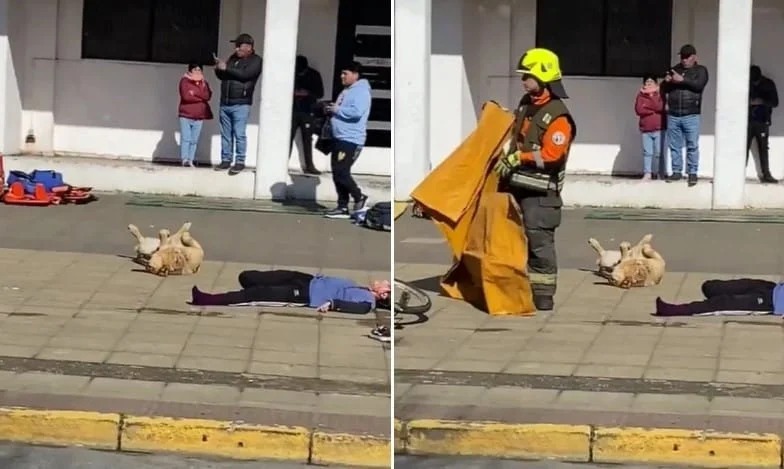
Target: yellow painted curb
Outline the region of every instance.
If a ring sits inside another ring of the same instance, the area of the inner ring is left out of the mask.
[[[128,417],[124,419],[121,437],[121,449],[131,451],[158,452],[175,452],[219,456],[235,459],[274,459],[307,461],[309,456],[310,431],[302,427],[289,427],[265,426],[195,419],[179,419],[159,417]]]
[[[59,446],[76,445],[99,449],[117,449],[120,419],[120,414],[113,414],[73,411],[56,411],[0,408],[0,440]]]
[[[591,428],[586,425],[512,424],[427,420],[415,420],[407,423],[407,453],[415,454],[462,455],[528,459],[554,459],[578,462],[588,462],[590,458]]]
[[[395,202],[394,205],[394,219],[396,219],[400,217],[406,210],[409,204],[406,202]]]
[[[406,446],[406,441],[407,433],[405,423],[395,418],[394,423],[394,446],[396,452],[403,451]]]
[[[336,464],[353,466],[391,468],[391,447],[389,439],[383,439],[377,437],[327,433],[316,431],[313,435],[311,458],[312,464]]]
[[[782,441],[779,436],[772,434],[733,434],[671,429],[615,428],[597,428],[594,433],[593,454],[593,463],[627,463],[632,462],[661,464],[674,463],[694,465],[702,467],[734,467],[779,468],[781,464]]]

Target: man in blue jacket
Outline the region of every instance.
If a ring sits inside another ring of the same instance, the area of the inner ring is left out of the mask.
[[[347,66],[341,69],[341,82],[344,88],[338,97],[336,102],[326,108],[330,116],[330,121],[334,142],[331,158],[331,169],[338,199],[337,207],[324,215],[329,218],[339,218],[348,219],[351,213],[361,210],[367,201],[367,196],[362,193],[351,174],[351,167],[359,156],[366,140],[367,124],[371,107],[371,89],[368,81],[360,77],[361,64],[353,62]],[[353,207],[349,212],[349,198],[353,199]]]

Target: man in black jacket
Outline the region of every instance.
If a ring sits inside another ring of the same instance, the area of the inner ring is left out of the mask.
[[[697,184],[697,178],[699,162],[699,143],[702,95],[709,79],[707,68],[697,63],[696,48],[692,45],[688,44],[681,47],[680,52],[681,61],[669,70],[661,87],[667,98],[667,136],[669,143],[671,160],[672,174],[667,178],[667,182],[678,181],[682,179],[683,167],[682,149],[685,143],[686,149],[688,185],[693,186]]]
[[[214,169],[219,170],[228,170],[230,175],[239,174],[245,167],[245,162],[247,147],[246,129],[251,108],[255,87],[262,70],[262,58],[255,53],[253,46],[255,42],[250,35],[244,33],[239,35],[232,41],[235,45],[235,52],[225,61],[215,57],[215,71],[217,78],[221,81],[220,108],[219,116],[221,129],[221,163]]]
[[[291,136],[291,150],[297,130],[300,130],[303,147],[303,156],[304,162],[303,173],[316,175],[320,174],[313,162],[313,144],[312,140],[313,132],[314,111],[317,103],[324,95],[323,82],[320,73],[309,66],[308,59],[302,55],[298,55],[296,59]]]
[[[758,148],[761,174],[759,178],[762,183],[775,183],[779,182],[770,174],[769,159],[769,130],[771,123],[772,109],[778,106],[779,100],[775,82],[763,75],[760,67],[753,64],[750,68],[750,78],[749,101],[746,164],[748,164],[748,154],[752,141],[756,139]]]

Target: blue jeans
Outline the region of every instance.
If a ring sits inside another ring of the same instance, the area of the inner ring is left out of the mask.
[[[685,141],[686,148],[687,170],[687,175],[697,175],[699,164],[699,140],[701,116],[697,114],[684,116],[667,116],[667,136],[669,143],[672,174],[683,174],[683,163],[682,150]]]
[[[660,164],[660,158],[662,147],[662,131],[654,131],[650,132],[642,132],[643,164],[643,170],[644,174],[659,175],[661,171]]]
[[[179,117],[181,137],[180,150],[181,161],[194,161],[198,142],[201,131],[202,130],[203,120],[191,119],[183,117]]]
[[[244,164],[246,156],[247,146],[247,142],[246,129],[249,117],[251,105],[220,105],[219,117],[221,130],[221,161],[231,163],[233,159],[236,164]]]

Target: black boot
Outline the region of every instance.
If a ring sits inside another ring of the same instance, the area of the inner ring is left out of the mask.
[[[553,296],[541,295],[533,295],[533,301],[535,306],[537,310],[542,311],[552,311],[554,308],[554,301]]]

